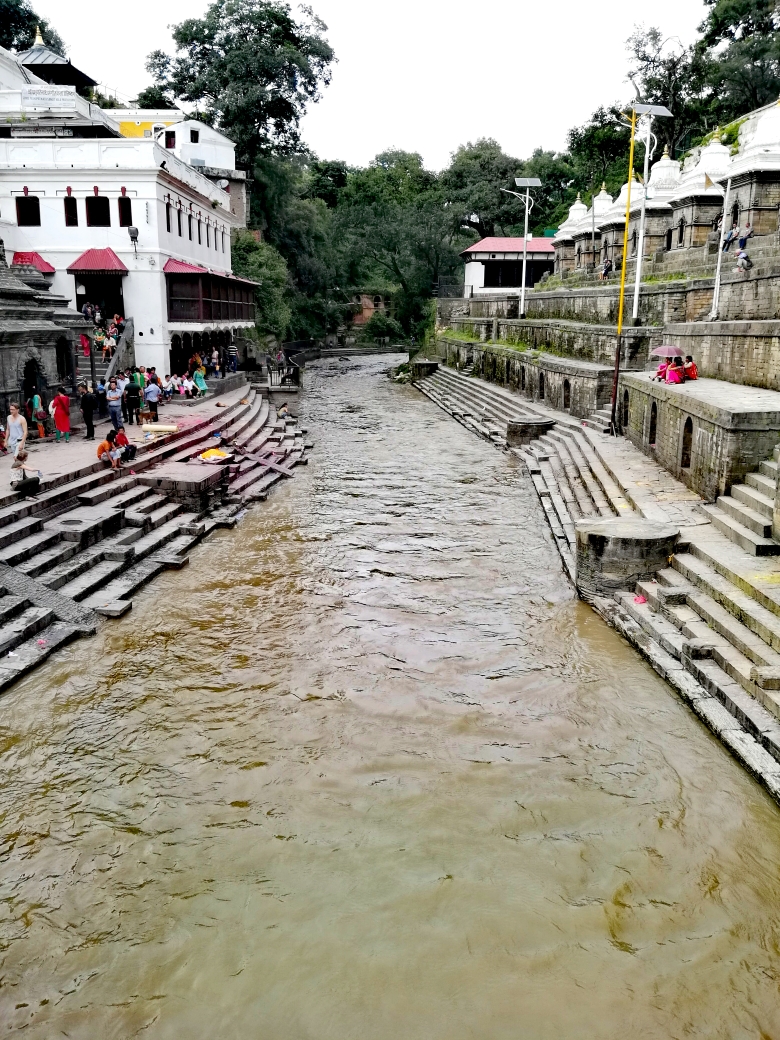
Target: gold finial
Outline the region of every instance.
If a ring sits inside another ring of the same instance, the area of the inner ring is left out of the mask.
[[[36,25],[36,32],[35,37],[34,46],[45,46],[44,41],[42,37],[39,25]]]
[[[665,158],[669,158],[669,147],[667,143],[664,148],[663,157]]]
[[[581,194],[582,193],[578,192],[576,200],[576,202],[581,202]]]
[[[606,185],[605,181],[602,181],[601,189],[599,189],[603,192],[607,191],[606,190]]]

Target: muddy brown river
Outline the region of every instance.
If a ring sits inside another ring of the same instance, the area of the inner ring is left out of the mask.
[[[389,382],[387,357],[313,363],[307,371],[301,418],[316,446],[310,464],[240,522],[199,546],[185,571],[165,574],[135,599],[132,614],[74,645],[0,698],[2,789],[0,796],[0,1028],[30,1038],[189,1040],[622,1040],[626,1038],[780,1039],[780,811],[637,654],[572,594],[531,486],[513,459],[466,432],[412,389]]]

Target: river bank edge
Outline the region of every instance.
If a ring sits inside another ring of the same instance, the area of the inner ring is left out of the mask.
[[[412,377],[412,385],[468,430],[517,458],[535,491],[561,560],[562,568],[578,596],[633,647],[674,691],[730,753],[759,783],[780,807],[780,762],[763,745],[752,718],[740,711],[740,705],[715,683],[708,682],[707,686],[696,677],[633,617],[618,599],[582,596],[576,585],[576,564],[549,493],[534,477],[534,464],[524,451],[507,447],[489,426],[475,419],[472,414],[450,407],[440,396],[432,394],[421,385],[426,373],[421,372],[422,379]],[[780,725],[776,736],[780,739]],[[623,593],[624,598],[634,593]],[[709,676],[702,674],[706,683]]]

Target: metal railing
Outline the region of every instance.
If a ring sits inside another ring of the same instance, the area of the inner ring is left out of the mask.
[[[268,354],[265,361],[268,374],[268,384],[270,388],[295,387],[300,386],[300,367],[291,359],[285,358],[283,362],[278,362]]]

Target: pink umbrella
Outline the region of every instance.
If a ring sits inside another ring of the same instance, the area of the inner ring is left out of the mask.
[[[680,347],[672,345],[663,345],[653,349],[650,353],[657,356],[664,357],[673,357],[682,356],[682,352]]]

